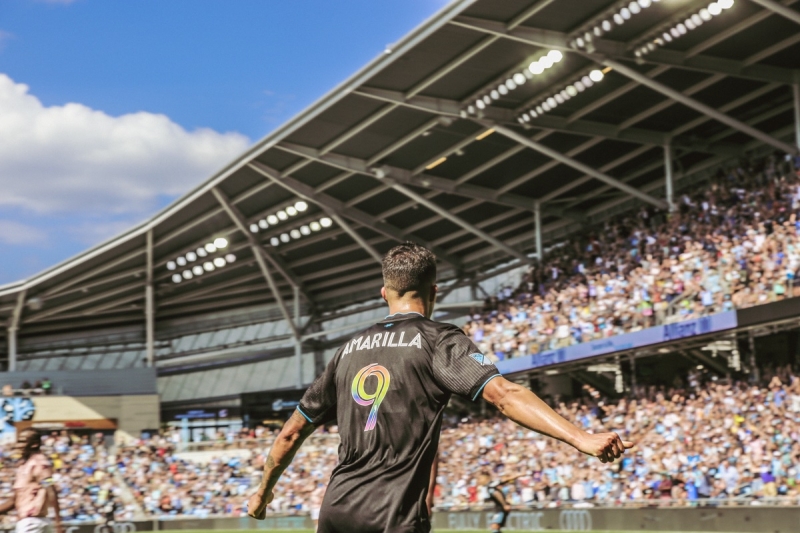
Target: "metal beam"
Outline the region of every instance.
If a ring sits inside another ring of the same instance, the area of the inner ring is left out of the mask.
[[[597,61],[613,69],[619,73],[671,99],[697,111],[763,142],[790,154],[798,154],[798,149],[767,134],[694,99],[684,95],[680,92],[646,76],[635,70],[614,60],[597,57]]]
[[[316,191],[311,187],[290,176],[286,176],[262,163],[254,161],[249,166],[266,178],[302,197],[318,205],[330,215],[338,217],[345,217],[399,242],[414,241],[430,249],[443,261],[458,269],[461,269],[461,261],[444,250],[414,235],[407,233],[360,210],[347,206],[339,200],[329,195]],[[351,235],[361,246],[365,248],[378,263],[382,263],[383,256],[362,237],[354,231],[355,236]],[[343,230],[347,226],[346,221]],[[309,156],[302,154],[305,158]]]
[[[266,280],[275,299],[286,321],[292,330],[294,336],[298,337],[299,333],[282,297],[275,281],[265,261],[266,252],[247,227],[244,218],[235,206],[233,206],[223,192],[216,187],[210,190],[228,214],[232,221],[237,225],[248,241],[255,259],[263,275]],[[288,276],[284,276],[289,283],[295,288],[300,286],[293,282]]]
[[[294,325],[295,337],[294,341],[295,353],[295,360],[297,376],[296,383],[296,388],[301,389],[303,385],[302,366],[302,338],[299,332],[301,328],[300,305],[300,297],[298,287],[293,287],[294,319]]]
[[[793,96],[794,125],[795,131],[795,141],[799,150],[800,148],[800,83],[797,83],[792,86]]]
[[[146,234],[146,274],[145,297],[145,309],[146,351],[147,366],[154,367],[154,362],[155,339],[154,332],[154,298],[153,275],[153,230],[151,227]]]
[[[524,261],[531,260],[523,253],[518,251],[459,217],[458,217],[419,194],[396,182],[392,182],[391,187],[401,193],[407,196],[435,213],[459,226],[510,255]],[[390,177],[386,177],[387,181],[393,181]]]
[[[753,2],[769,10],[794,22],[800,25],[800,13],[781,4],[772,0],[750,0]]]
[[[8,371],[12,372],[16,371],[17,357],[17,335],[19,328],[22,313],[27,292],[27,290],[23,289],[18,293],[15,306],[7,329],[8,337]]]
[[[748,65],[742,62],[688,52],[679,52],[663,48],[659,48],[640,59],[644,62],[673,68],[678,68],[768,82],[791,83],[795,78],[795,70],[765,65]],[[495,36],[537,46],[575,52],[569,43],[569,36],[565,33],[524,26],[509,30],[502,23],[474,17],[458,16],[449,23],[454,25]],[[628,43],[604,39],[595,38],[592,43],[598,53],[606,57],[627,60],[636,60],[630,54]]]
[[[666,202],[643,192],[614,178],[596,170],[586,165],[555,150],[533,140],[507,127],[498,125],[490,125],[499,133],[526,146],[547,156],[621,190],[644,201],[663,209],[667,208]]]
[[[534,206],[534,229],[535,233],[536,255],[540,264],[542,264],[543,258],[542,226],[541,219],[541,207],[540,202],[537,201]]]
[[[668,210],[671,212],[675,210],[674,198],[673,177],[672,152],[671,146],[665,143],[664,150],[665,187],[665,195],[668,206]]]

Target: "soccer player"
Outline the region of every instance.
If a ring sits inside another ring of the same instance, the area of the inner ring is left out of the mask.
[[[248,515],[263,520],[277,482],[305,439],[317,426],[336,420],[340,432],[339,463],[333,472],[320,510],[319,533],[428,533],[431,527],[427,498],[444,409],[453,393],[473,401],[482,397],[519,425],[568,443],[584,453],[609,463],[634,444],[622,441],[616,433],[589,434],[570,424],[529,390],[506,380],[458,327],[431,320],[437,293],[435,256],[426,249],[410,242],[392,248],[383,259],[384,286],[380,293],[389,306],[389,316],[342,345],[322,373],[306,391],[298,407],[282,429],[267,456],[261,484],[248,501]]]
[[[41,437],[34,429],[26,429],[19,432],[15,447],[17,451],[21,452],[23,464],[17,470],[13,488],[15,492],[14,496],[10,499],[0,503],[0,514],[5,514],[16,508],[17,514],[16,533],[50,533],[50,522],[47,516],[50,508],[54,509],[56,533],[62,533],[62,528],[57,493],[53,484],[52,475],[52,465],[45,455],[41,454]]]
[[[495,509],[495,513],[491,519],[490,528],[492,532],[500,532],[505,525],[508,518],[511,512],[511,508],[502,489],[502,487],[518,479],[521,475],[510,476],[501,478],[497,480],[492,480],[490,474],[486,473],[480,477],[480,482],[486,485],[488,498],[487,501],[493,502]]]

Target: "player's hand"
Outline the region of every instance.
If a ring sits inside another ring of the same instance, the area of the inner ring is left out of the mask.
[[[510,505],[507,504],[503,506],[504,511],[506,512],[510,512],[511,508]]]
[[[59,520],[55,522],[55,533],[64,533],[61,521]]]
[[[612,462],[623,454],[628,449],[634,446],[634,442],[624,441],[615,433],[605,433],[593,434],[585,433],[581,440],[576,447],[581,452],[598,458],[604,463]]]
[[[252,517],[258,520],[264,520],[266,517],[266,507],[274,499],[274,492],[270,491],[267,493],[263,493],[259,490],[249,498],[247,506],[248,516]]]

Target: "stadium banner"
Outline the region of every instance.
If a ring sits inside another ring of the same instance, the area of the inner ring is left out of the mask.
[[[786,533],[800,530],[797,506],[752,506],[720,507],[709,505],[698,507],[678,507],[596,508],[592,507],[514,510],[510,513],[504,531],[639,531],[643,530],[672,532],[679,531],[740,533]],[[268,514],[265,520],[259,521],[244,517],[194,518],[163,518],[144,521],[118,521],[108,524],[64,523],[64,533],[134,533],[166,530],[179,531],[197,530],[226,531],[314,530],[314,523],[307,514]],[[462,531],[489,530],[494,511],[442,511],[433,512],[432,529]],[[0,533],[14,533],[14,528],[0,528]]]
[[[677,340],[736,328],[738,324],[736,311],[729,311],[704,317],[649,328],[638,331],[551,350],[532,355],[505,360],[495,363],[501,373],[510,374],[536,368],[578,360]]]
[[[503,531],[543,531],[547,530],[576,531],[666,531],[719,532],[738,533],[795,532],[800,529],[797,507],[746,506],[725,508],[727,507],[703,507],[651,508],[578,508],[511,511]],[[462,511],[458,512],[435,512],[433,518],[433,530],[488,530],[494,513],[490,511]]]

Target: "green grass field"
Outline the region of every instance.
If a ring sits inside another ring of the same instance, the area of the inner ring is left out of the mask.
[[[175,533],[262,533],[265,531],[271,531],[266,529],[258,529],[249,531],[241,530],[169,530]],[[434,530],[434,533],[487,533],[489,530]],[[291,531],[294,533],[316,533],[312,530],[298,530],[274,529],[273,531]],[[596,533],[631,533],[629,532],[616,532],[609,531],[605,532],[593,532]],[[564,533],[554,530],[548,530],[549,533]],[[535,532],[514,531],[514,533],[533,533]]]

